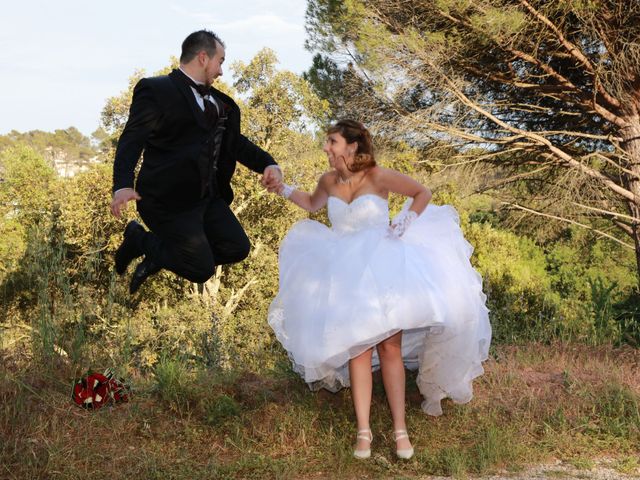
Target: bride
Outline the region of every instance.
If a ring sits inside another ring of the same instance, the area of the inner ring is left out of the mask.
[[[392,418],[397,457],[407,459],[414,454],[405,423],[405,368],[418,369],[417,384],[425,399],[421,407],[429,415],[442,415],[440,401],[447,397],[458,403],[466,403],[472,399],[472,380],[483,373],[481,362],[487,358],[491,332],[481,278],[468,261],[473,249],[462,236],[456,211],[450,206],[429,205],[432,192],[412,178],[376,164],[370,134],[362,124],[352,120],[343,120],[328,129],[325,149],[331,170],[322,175],[314,192],[310,194],[283,184],[279,193],[308,212],[313,212],[327,206],[331,227],[308,219],[295,224],[282,242],[279,259],[280,277],[279,293],[270,305],[268,321],[288,354],[295,369],[314,391],[323,387],[333,392],[351,385],[357,424],[357,438],[354,455],[359,458],[370,457],[373,437],[369,424],[372,389],[372,370],[380,368]],[[391,191],[408,197],[402,211],[389,223],[388,196]]]

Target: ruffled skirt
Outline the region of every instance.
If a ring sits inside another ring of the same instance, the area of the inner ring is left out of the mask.
[[[467,403],[472,397],[472,380],[483,373],[482,362],[487,358],[491,332],[481,278],[469,262],[473,249],[463,236],[459,226],[458,215],[453,207],[430,205],[414,222],[401,239],[389,238],[385,227],[374,227],[348,233],[340,233],[316,221],[303,220],[295,224],[282,242],[279,259],[280,277],[279,293],[270,306],[268,320],[278,339],[289,354],[294,369],[314,390],[324,388],[334,391],[349,385],[348,360],[402,330],[402,355],[407,369],[418,369],[417,384],[425,400],[421,406],[428,415],[442,414],[440,401],[447,397],[458,403]],[[379,361],[374,348],[373,369],[379,368]]]

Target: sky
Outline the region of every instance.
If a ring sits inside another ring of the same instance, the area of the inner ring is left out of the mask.
[[[275,51],[280,62],[278,68],[301,73],[311,65],[312,54],[304,49],[305,34],[304,23],[306,0],[114,0],[99,2],[72,0],[19,0],[4,3],[0,16],[0,135],[16,130],[22,132],[33,130],[53,131],[74,126],[88,136],[99,126],[100,113],[107,98],[126,90],[129,77],[139,68],[150,74],[167,66],[172,55],[179,57],[181,43],[189,33],[204,28],[215,31],[226,44],[226,66],[222,79],[231,84],[232,78],[228,66],[236,60],[247,62],[262,48],[268,47]]]

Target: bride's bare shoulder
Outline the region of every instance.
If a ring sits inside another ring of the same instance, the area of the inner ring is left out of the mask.
[[[326,183],[335,183],[338,177],[336,176],[338,175],[336,171],[332,170],[331,170],[324,173],[320,176],[319,183],[325,184]]]
[[[388,175],[390,170],[384,167],[378,166],[380,165],[375,165],[368,170],[367,174],[371,180],[375,182],[376,181]]]

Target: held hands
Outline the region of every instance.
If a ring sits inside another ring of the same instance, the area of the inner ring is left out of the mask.
[[[132,200],[140,200],[141,196],[132,188],[124,188],[116,191],[113,195],[112,201],[110,206],[110,210],[113,215],[117,218],[121,218],[122,209],[126,204],[128,202]]]
[[[266,188],[268,192],[273,193],[278,193],[282,188],[282,179],[283,181],[282,173],[280,169],[277,165],[271,165],[266,167],[261,180],[261,184]]]
[[[391,238],[400,238],[407,230],[412,222],[418,217],[417,213],[411,210],[403,210],[397,215],[392,219],[391,224],[388,231],[388,236]]]
[[[280,187],[276,192],[279,196],[280,195],[286,199],[290,199],[289,198],[295,189],[296,188],[292,186],[284,183],[282,183]]]

